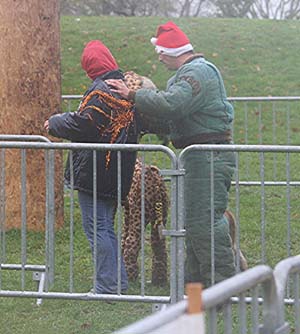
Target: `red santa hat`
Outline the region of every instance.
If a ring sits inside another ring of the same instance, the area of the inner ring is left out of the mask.
[[[102,75],[108,72],[118,69],[118,65],[116,61],[112,55],[110,51],[101,41],[97,40],[93,40],[88,43],[85,47],[82,54],[81,61],[82,68],[86,71],[87,75],[93,80],[97,77]]]
[[[174,23],[170,21],[165,24],[159,26],[157,30],[156,37],[151,38],[151,42],[155,47],[156,53],[162,53],[167,55],[176,57],[182,54],[193,50],[193,46],[191,45],[189,40],[185,33]]]

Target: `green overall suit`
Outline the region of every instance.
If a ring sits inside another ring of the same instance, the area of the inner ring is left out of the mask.
[[[218,69],[199,55],[194,55],[179,68],[174,76],[170,78],[165,91],[154,91],[143,89],[138,90],[135,95],[136,109],[149,120],[155,122],[159,120],[169,126],[171,141],[176,148],[183,148],[193,144],[222,144],[231,143],[231,138],[233,115],[233,107],[227,100],[224,84]],[[184,185],[186,242],[185,282],[202,282],[206,287],[211,285],[211,171],[211,152],[190,151],[185,158],[184,168],[186,172]],[[214,255],[215,271],[214,282],[216,283],[235,274],[234,257],[232,249],[228,223],[224,215],[228,202],[228,194],[235,167],[235,156],[233,152],[225,152],[217,151],[213,155],[214,199]]]

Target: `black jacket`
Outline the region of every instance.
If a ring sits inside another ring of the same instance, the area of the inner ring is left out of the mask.
[[[100,130],[106,127],[109,123],[109,119],[96,110],[91,108],[85,108],[83,112],[70,112],[51,116],[49,120],[49,134],[75,142],[88,143],[111,143],[111,134],[107,133],[101,134]],[[98,198],[111,198],[116,199],[118,195],[117,168],[117,151],[110,151],[110,161],[107,163],[108,156],[107,151],[97,151],[96,155],[97,175],[97,194]],[[87,192],[93,194],[93,150],[73,150],[73,163],[74,189]],[[121,195],[123,201],[130,189],[136,157],[136,152],[123,151],[121,154]],[[82,100],[83,102],[87,95],[96,90],[99,90],[111,94],[115,97],[120,97],[111,92],[104,80],[112,78],[117,79],[123,79],[123,74],[119,71],[113,71],[97,78],[86,92]],[[115,142],[120,143],[137,143],[138,134],[134,121],[127,130],[122,131]],[[95,96],[87,103],[87,106],[96,106],[110,115],[111,110]],[[68,185],[70,185],[70,155],[66,164],[65,179]]]

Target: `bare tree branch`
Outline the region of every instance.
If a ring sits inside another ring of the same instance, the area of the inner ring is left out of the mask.
[[[73,15],[102,15],[137,16],[164,16],[169,17],[174,16],[195,17],[208,12],[214,16],[229,17],[276,19],[298,19],[300,16],[300,0],[60,0],[61,4],[61,10],[62,14]]]
[[[217,11],[217,15],[223,17],[247,17],[249,12],[249,10],[254,3],[255,0],[213,0],[210,2],[213,2],[216,7]]]
[[[299,18],[300,8],[300,0],[282,0],[278,1],[274,0],[256,0],[250,10],[251,17],[259,18],[278,19],[295,19]]]
[[[195,10],[193,16],[196,17],[198,17],[202,8],[203,5],[205,4],[206,0],[199,0],[198,3],[197,5],[196,3]]]

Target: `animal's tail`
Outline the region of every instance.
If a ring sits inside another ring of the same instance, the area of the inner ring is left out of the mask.
[[[228,210],[226,210],[224,214],[228,221],[229,225],[229,230],[230,236],[232,240],[232,246],[235,256],[237,256],[236,237],[236,220],[232,212]],[[240,249],[238,251],[240,261],[240,267],[241,271],[244,271],[248,269],[248,264],[246,259],[244,255]]]

